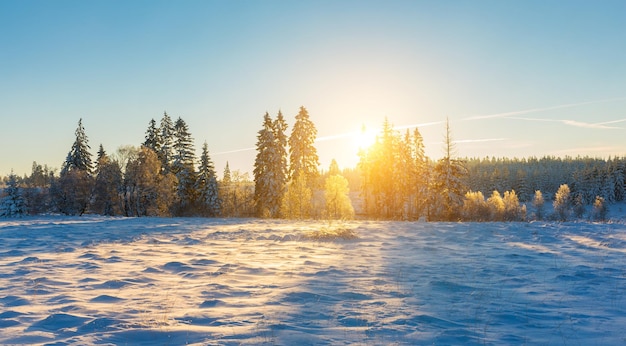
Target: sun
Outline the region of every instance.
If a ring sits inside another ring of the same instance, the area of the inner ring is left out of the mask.
[[[354,145],[358,150],[362,150],[366,149],[370,147],[375,143],[377,135],[375,131],[366,129],[366,127],[362,126],[361,130],[353,134],[353,139]]]

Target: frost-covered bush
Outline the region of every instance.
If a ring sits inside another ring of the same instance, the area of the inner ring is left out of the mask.
[[[571,213],[571,205],[572,205],[569,186],[566,184],[562,184],[555,195],[553,203],[554,211],[556,218],[561,221],[566,221]]]
[[[503,201],[504,205],[504,212],[503,216],[505,221],[522,221],[526,219],[526,208],[524,204],[520,206],[519,199],[515,191],[511,190],[504,193]]]
[[[485,200],[484,196],[481,191],[476,192],[470,191],[465,194],[465,197],[462,210],[462,215],[465,220],[472,221],[486,221],[490,219],[490,212],[488,204]]]
[[[599,196],[596,196],[593,206],[592,213],[592,219],[596,221],[606,221],[608,212],[608,209],[607,204],[604,198]]]
[[[505,204],[499,192],[497,190],[492,192],[492,195],[486,200],[490,210],[491,220],[496,221],[504,221]]]
[[[540,190],[536,190],[535,193],[532,203],[534,208],[535,214],[535,218],[538,220],[542,220],[544,216],[544,211],[545,201],[542,194]]]

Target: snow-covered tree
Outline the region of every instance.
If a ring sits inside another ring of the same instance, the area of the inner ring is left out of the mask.
[[[536,190],[534,196],[532,203],[534,208],[535,214],[535,218],[538,220],[542,220],[544,216],[544,209],[545,201],[542,194],[540,190]]]
[[[123,178],[121,169],[118,163],[110,158],[106,153],[101,144],[99,152],[97,164],[97,173],[94,186],[91,209],[95,212],[104,215],[108,215],[112,216],[121,214],[121,197]]]
[[[285,120],[281,111],[279,111],[277,116],[272,125],[275,142],[276,152],[275,154],[278,161],[276,168],[275,179],[275,186],[278,195],[284,195],[286,192],[289,176],[288,165],[288,152],[287,147],[288,141],[286,132],[288,127],[288,125]]]
[[[608,212],[608,208],[606,202],[603,197],[597,196],[594,202],[592,212],[592,219],[596,221],[600,221],[601,222],[606,221]]]
[[[498,190],[494,190],[491,195],[487,200],[487,205],[489,206],[490,214],[490,219],[494,221],[504,221],[505,215],[505,204],[503,199]]]
[[[303,171],[301,170],[299,174],[291,179],[288,185],[287,190],[282,203],[282,216],[287,219],[296,219],[301,220],[310,218],[312,207],[311,199],[312,195],[311,189],[306,184],[307,180]]]
[[[298,114],[290,136],[288,141],[289,145],[289,166],[290,178],[298,177],[302,173],[308,187],[313,187],[319,174],[318,168],[319,164],[319,160],[317,150],[314,145],[317,135],[317,131],[314,123],[310,120],[308,112],[304,107],[300,107],[300,110]]]
[[[465,183],[467,170],[462,160],[452,158],[455,152],[454,143],[451,136],[449,122],[447,119],[444,140],[444,146],[445,156],[439,161],[435,167],[433,187],[436,194],[435,205],[439,208],[435,210],[435,217],[446,220],[453,220],[457,218],[463,203],[463,197],[467,190]]]
[[[194,187],[197,179],[194,164],[195,158],[193,140],[186,123],[180,116],[175,123],[174,128],[173,155],[173,161],[171,165],[171,172],[175,174],[178,182],[177,191],[177,214],[182,215],[187,215],[191,213],[191,209],[194,203],[196,196],[196,191]]]
[[[254,180],[255,184],[254,195],[257,216],[274,218],[279,217],[282,201],[284,194],[281,184],[283,182],[282,175],[285,170],[284,163],[284,150],[278,147],[282,144],[276,138],[275,124],[267,112],[264,114],[263,128],[258,132],[256,145],[257,153],[254,165]]]
[[[325,183],[324,198],[325,196],[325,214],[328,219],[352,219],[354,216],[354,210],[349,195],[349,188],[347,179],[341,175],[336,161],[333,158],[329,170],[330,175],[326,178]]]
[[[149,126],[146,132],[145,139],[143,146],[144,146],[155,151],[155,152],[159,152],[160,138],[160,132],[156,122],[154,119],[150,119]]]
[[[553,203],[554,211],[558,219],[565,222],[568,218],[571,211],[572,203],[571,198],[570,187],[566,184],[562,184],[555,195]]]
[[[90,147],[88,143],[88,138],[83,127],[81,118],[78,123],[78,126],[75,132],[75,141],[72,146],[62,167],[61,175],[62,175],[74,169],[83,171],[88,174],[92,174],[93,167],[91,155],[89,151]]]
[[[174,124],[170,116],[165,112],[160,122],[158,141],[157,148],[157,155],[161,163],[161,168],[164,173],[168,173],[170,172],[174,154],[174,141],[175,131]]]
[[[207,142],[205,142],[202,148],[202,152],[200,158],[200,164],[198,170],[198,174],[195,188],[199,196],[197,202],[202,214],[213,217],[220,215],[221,203],[219,196],[217,179],[215,169],[212,161],[209,155]]]
[[[53,203],[58,211],[66,215],[82,215],[88,210],[91,200],[94,183],[94,179],[87,171],[79,169],[71,169],[61,173],[59,178],[54,181],[50,188],[50,192]]]
[[[23,217],[26,213],[26,206],[24,198],[23,198],[21,189],[18,184],[18,179],[16,175],[12,171],[8,178],[4,192],[4,197],[0,201],[0,217]]]
[[[80,119],[75,133],[76,137],[75,141],[63,165],[59,179],[55,181],[51,188],[51,196],[59,212],[69,215],[81,215],[87,211],[90,203],[94,180],[92,176],[93,166],[89,149],[88,139],[82,124],[82,119]]]
[[[525,205],[520,205],[519,199],[514,189],[510,191],[505,191],[504,195],[502,199],[504,203],[504,221],[522,221],[526,219],[527,210]]]
[[[462,214],[464,219],[470,221],[487,221],[491,218],[489,206],[485,200],[483,193],[479,191],[476,192],[470,191],[465,194],[464,205],[463,203]]]
[[[128,163],[126,170],[124,185],[124,208],[126,216],[167,216],[171,214],[172,204],[175,198],[175,190],[177,185],[176,176],[171,173],[162,174],[161,163],[155,152],[148,148],[142,146],[137,157]]]

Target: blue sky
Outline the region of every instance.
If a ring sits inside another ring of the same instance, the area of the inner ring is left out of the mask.
[[[165,110],[174,118],[181,117],[189,124],[198,151],[205,140],[220,174],[227,160],[233,170],[251,171],[255,153],[253,148],[266,111],[275,116],[280,108],[291,126],[300,106],[306,106],[322,140],[317,144],[323,169],[335,157],[341,166],[353,166],[357,160],[353,139],[341,135],[358,132],[363,124],[372,130],[387,118],[399,128],[417,124],[425,138],[427,154],[435,159],[442,155],[443,120],[449,117],[459,156],[504,156],[509,157],[583,155],[606,157],[626,154],[626,1],[101,1],[54,1],[4,0],[0,2],[0,114],[0,175],[29,173],[33,161],[59,168],[71,147],[78,118],[82,118],[94,154],[101,143],[110,154],[122,145],[140,145],[151,118],[159,120]]]

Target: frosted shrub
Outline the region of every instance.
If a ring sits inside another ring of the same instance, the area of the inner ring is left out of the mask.
[[[503,201],[504,207],[504,212],[503,216],[505,221],[520,221],[525,220],[526,216],[526,206],[520,206],[519,199],[515,191],[511,190],[504,193]]]
[[[562,184],[559,188],[554,198],[553,204],[555,215],[559,221],[563,221],[567,220],[571,211],[571,206],[572,202],[571,201],[570,190],[567,184]]]
[[[542,194],[541,191],[537,190],[535,192],[534,198],[532,203],[535,211],[535,217],[538,221],[539,220],[543,219],[544,213],[544,208],[545,202]]]
[[[596,196],[593,206],[592,215],[592,219],[596,221],[606,221],[608,212],[608,208],[604,198],[599,196]]]
[[[487,199],[487,203],[489,207],[492,221],[504,221],[505,206],[504,201],[498,191],[493,191],[492,196]]]
[[[489,207],[481,191],[476,192],[470,191],[465,194],[465,197],[462,210],[462,215],[464,219],[472,221],[485,221],[489,220],[490,216],[490,212]]]

